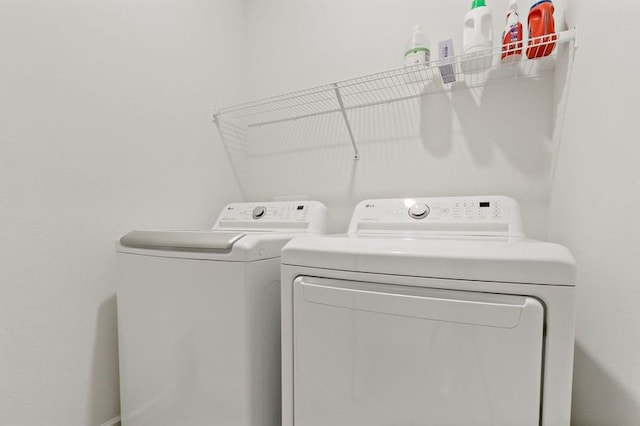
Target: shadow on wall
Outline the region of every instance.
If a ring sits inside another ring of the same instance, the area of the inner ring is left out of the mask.
[[[116,296],[112,295],[99,306],[97,317],[95,344],[93,352],[93,362],[90,392],[87,425],[100,425],[118,415],[120,411],[119,402],[119,380],[118,355],[117,310]],[[117,398],[114,405],[114,391]]]
[[[605,425],[610,426],[621,425],[619,426],[637,425],[640,418],[640,402],[634,400],[631,392],[625,389],[613,378],[607,373],[606,368],[595,360],[580,343],[576,342],[575,352],[572,405],[572,426],[600,426]]]
[[[451,151],[453,147],[453,138],[452,134],[453,130],[452,116],[453,114],[450,96],[445,91],[428,96],[422,96],[420,106],[421,116],[419,133],[426,150],[436,157],[446,157]]]
[[[451,106],[457,115],[470,152],[478,164],[491,164],[495,149],[499,149],[518,169],[527,174],[537,176],[548,173],[550,166],[551,154],[549,146],[553,130],[552,119],[553,111],[549,102],[553,88],[553,74],[534,79],[502,79],[490,80],[482,89],[465,87],[461,82],[451,94]],[[428,148],[433,141],[432,137],[423,139]]]

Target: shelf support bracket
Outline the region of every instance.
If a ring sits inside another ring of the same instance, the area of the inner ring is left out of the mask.
[[[338,103],[351,141],[354,151],[354,160],[359,160],[360,157],[353,133],[344,105],[340,91],[337,83],[333,84]]]
[[[573,48],[575,51],[578,47],[577,28],[577,26],[574,27],[569,29],[558,33],[558,43],[562,43],[573,42]]]

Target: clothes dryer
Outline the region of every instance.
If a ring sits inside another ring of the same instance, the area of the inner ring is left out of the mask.
[[[499,196],[434,198],[368,200],[356,205],[347,235],[314,237],[290,241],[283,250],[282,261],[283,426],[491,425],[496,426],[569,426],[574,338],[575,292],[575,262],[566,247],[525,238],[522,230],[519,205],[512,199]]]
[[[122,236],[117,243],[118,282],[117,287],[121,406],[122,426],[161,425],[201,426],[206,425],[243,426],[280,426],[280,252],[285,243],[296,237],[325,231],[326,209],[320,202],[303,201],[298,202],[243,203],[230,204],[225,207],[211,230],[177,231],[136,230]]]

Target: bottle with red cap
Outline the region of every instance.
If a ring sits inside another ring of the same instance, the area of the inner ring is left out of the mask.
[[[554,7],[551,0],[540,0],[531,7],[528,17],[529,34],[528,47],[526,52],[529,59],[539,58],[550,55],[554,49],[556,44],[557,36],[555,32],[554,11]]]

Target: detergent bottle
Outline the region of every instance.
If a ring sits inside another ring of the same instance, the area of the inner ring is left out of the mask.
[[[531,7],[528,17],[529,35],[527,53],[528,59],[538,58],[550,55],[555,47],[557,36],[555,32],[555,26],[553,14],[554,12],[554,7],[551,0],[540,0]]]
[[[473,0],[470,9],[465,16],[463,34],[463,52],[465,56],[461,64],[464,73],[481,71],[491,66],[492,60],[492,53],[491,49],[493,40],[491,10],[486,4],[485,0]]]
[[[520,60],[522,55],[523,39],[523,27],[519,19],[517,11],[517,0],[511,0],[507,10],[506,21],[506,25],[502,37],[502,50],[501,61],[506,64],[516,62]]]

